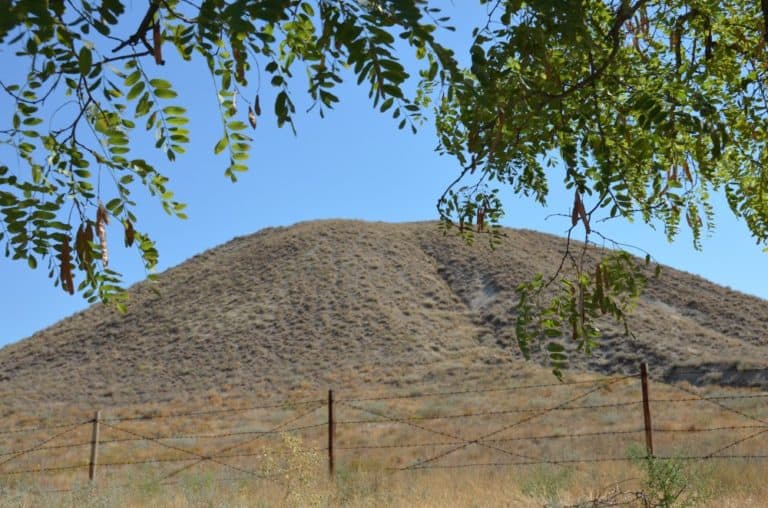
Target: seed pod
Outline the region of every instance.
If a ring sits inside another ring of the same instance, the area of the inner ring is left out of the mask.
[[[130,220],[126,220],[124,223],[124,241],[126,247],[130,247],[133,245],[135,238],[135,231],[132,224]]]
[[[161,49],[162,43],[162,39],[159,22],[155,21],[153,25],[153,52],[155,61],[157,65],[164,65]]]
[[[106,225],[108,224],[109,218],[108,214],[103,204],[99,202],[96,218],[96,227],[101,249],[101,259],[105,269],[108,265],[108,250],[106,230]]]
[[[72,271],[72,266],[70,242],[70,236],[63,236],[60,246],[60,254],[58,255],[60,262],[60,279],[62,284],[62,288],[70,294],[74,294],[74,285]]]
[[[483,207],[479,207],[477,213],[477,231],[481,233],[484,229],[484,224],[485,208]]]
[[[587,234],[591,233],[591,227],[590,229],[589,219],[587,215],[586,210],[580,197],[577,192],[577,211],[584,225]]]
[[[256,129],[257,123],[256,115],[252,107],[249,104],[248,113],[248,119],[250,124],[253,129]]]
[[[692,183],[693,183],[693,180],[687,160],[684,160],[682,164],[683,170],[688,181]]]
[[[579,196],[577,191],[574,196],[574,205],[573,203],[571,218],[572,226],[575,226],[577,224],[579,215],[578,210]]]

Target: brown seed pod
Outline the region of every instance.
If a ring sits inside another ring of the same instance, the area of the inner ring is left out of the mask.
[[[135,238],[135,231],[132,224],[130,220],[126,220],[124,223],[124,241],[126,247],[130,247],[133,245]]]
[[[93,232],[92,223],[89,221],[85,221],[80,226],[77,231],[75,239],[75,249],[79,262],[84,265],[90,265],[92,258],[92,251],[90,243],[93,241]]]
[[[157,20],[153,25],[153,52],[155,61],[157,65],[164,65],[164,61],[162,57],[162,53],[161,49],[162,43],[162,39],[159,22],[158,24]]]
[[[687,160],[683,160],[682,167],[686,177],[689,182],[693,183],[693,180]]]
[[[108,265],[108,250],[106,230],[106,226],[109,221],[109,216],[103,204],[99,202],[96,218],[96,227],[101,249],[101,259],[105,269]]]
[[[589,219],[582,201],[577,191],[577,205],[576,209],[584,225],[587,234],[591,233],[591,227],[590,229]]]
[[[61,241],[59,258],[60,262],[60,279],[62,284],[62,288],[70,294],[74,294],[74,285],[72,271],[72,266],[70,242],[70,236],[64,236]]]
[[[595,296],[600,307],[601,313],[604,314],[606,313],[605,293],[604,289],[602,269],[601,265],[598,261],[595,268],[595,284],[596,288],[595,292]]]
[[[479,207],[477,213],[477,231],[481,233],[484,229],[484,224],[485,208],[483,207]]]

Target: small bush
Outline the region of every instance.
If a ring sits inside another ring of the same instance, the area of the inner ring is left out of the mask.
[[[642,491],[637,493],[637,498],[645,508],[681,508],[701,505],[705,497],[702,491],[698,488],[698,480],[684,460],[675,457],[663,458],[648,457],[645,450],[641,447],[632,447],[629,452],[636,465],[642,468],[645,474]]]

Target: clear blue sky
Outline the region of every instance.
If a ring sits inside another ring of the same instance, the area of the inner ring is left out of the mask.
[[[160,164],[171,178],[171,186],[180,200],[188,203],[189,220],[182,221],[168,217],[157,203],[141,195],[138,227],[152,234],[161,253],[159,272],[178,264],[196,254],[241,235],[247,235],[266,227],[288,225],[301,221],[328,218],[344,218],[394,222],[436,220],[435,201],[446,186],[458,173],[458,164],[433,152],[436,142],[431,126],[427,123],[417,135],[397,130],[395,122],[387,115],[378,114],[371,109],[366,91],[351,83],[340,88],[341,105],[321,120],[315,112],[297,114],[298,137],[286,129],[276,129],[268,102],[262,101],[264,113],[255,132],[250,170],[235,185],[223,176],[226,158],[213,156],[213,146],[220,135],[214,89],[202,64],[180,65],[175,54],[167,51],[165,69],[148,62],[147,67],[159,77],[171,77],[191,115],[192,143],[188,152],[174,164],[166,164],[148,148],[143,155]],[[717,229],[711,238],[705,239],[703,252],[694,251],[689,235],[683,232],[674,244],[667,244],[662,231],[654,231],[645,225],[614,221],[600,230],[617,240],[642,246],[661,263],[701,275],[716,282],[744,292],[768,298],[767,255],[752,241],[744,224],[736,221],[718,196],[717,201]],[[45,269],[30,270],[26,263],[0,258],[0,346],[15,342],[88,306],[79,296],[70,296],[53,287]],[[568,211],[572,199],[554,179],[549,210],[506,192],[506,226],[563,234],[570,222],[562,217],[544,218],[551,213]],[[136,251],[122,248],[120,228],[112,228],[111,266],[122,272],[128,285],[146,277]],[[0,100],[0,120],[10,121],[9,104]],[[15,169],[16,163],[7,151],[0,151],[0,161]],[[0,65],[7,70],[15,58],[0,52]],[[467,36],[466,31],[459,30],[457,40]],[[300,98],[299,111],[308,103]],[[115,196],[104,195],[104,202]]]

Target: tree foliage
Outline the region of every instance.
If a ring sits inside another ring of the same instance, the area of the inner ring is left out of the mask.
[[[167,212],[184,218],[184,205],[175,200],[163,170],[140,158],[137,132],[150,131],[169,163],[184,152],[190,136],[186,107],[161,67],[165,59],[203,59],[217,88],[222,136],[212,142],[214,152],[229,155],[225,175],[233,180],[248,167],[250,131],[265,114],[294,130],[295,94],[306,93],[321,116],[340,100],[333,89],[349,77],[368,89],[372,107],[392,115],[399,128],[413,128],[429,117],[435,120],[439,151],[458,160],[459,174],[437,201],[442,224],[471,240],[477,234],[495,237],[503,211],[498,189],[503,185],[544,205],[552,179],[562,179],[575,197],[560,207],[567,210],[572,231],[584,231],[585,244],[599,233],[600,221],[615,218],[661,224],[671,240],[683,225],[691,230],[697,248],[703,231],[715,225],[710,196],[721,191],[759,244],[768,245],[768,100],[766,96],[768,7],[743,0],[563,0],[474,0],[487,14],[468,42],[470,66],[465,68],[440,38],[451,22],[431,0],[150,0],[141,17],[130,16],[123,1],[14,0],[0,4],[0,41],[27,70],[23,82],[0,82],[15,107],[0,130],[0,142],[14,149],[20,164],[0,164],[0,238],[7,256],[35,265],[47,261],[50,276],[67,292],[121,304],[120,274],[110,268],[105,224],[111,219],[123,225],[125,246],[137,246],[148,271],[156,265],[158,254],[151,239],[137,227],[139,219],[131,193],[142,186],[158,198]],[[596,262],[569,248],[555,276],[537,278],[519,287],[517,335],[522,351],[545,342],[556,370],[567,360],[561,338],[570,336],[581,349],[589,350],[599,334],[595,321],[605,313],[623,321],[647,274],[626,252],[613,252]],[[63,126],[44,129],[46,116],[66,104]],[[275,89],[273,104],[263,112],[259,91],[266,83]],[[296,72],[307,75],[305,91],[294,89]],[[402,50],[414,55],[418,68],[405,68]]]

